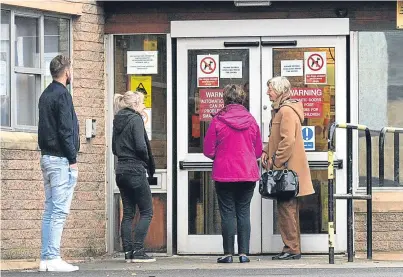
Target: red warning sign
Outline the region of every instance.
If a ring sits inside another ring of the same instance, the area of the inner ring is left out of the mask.
[[[218,67],[219,61],[219,55],[198,55],[197,58],[197,79],[198,87],[219,87],[219,71],[217,67]]]
[[[216,68],[216,61],[210,57],[206,57],[202,59],[200,63],[200,68],[202,72],[206,74],[210,74],[214,73],[214,72]]]
[[[303,105],[305,118],[323,118],[323,88],[292,88],[291,93],[291,98],[301,101]]]
[[[326,52],[305,52],[304,54],[305,66],[305,84],[326,84],[327,82],[327,75],[326,56]]]
[[[200,97],[199,104],[199,117],[200,121],[211,121],[212,117],[211,114],[215,114],[216,113],[224,107],[223,93],[223,89],[200,89],[199,92]]]

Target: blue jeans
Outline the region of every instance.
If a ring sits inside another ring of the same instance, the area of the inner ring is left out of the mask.
[[[77,182],[78,171],[70,168],[67,158],[43,155],[40,161],[42,171],[44,180],[45,196],[45,201],[42,225],[42,230],[41,239],[42,243],[41,252],[41,260],[47,260],[60,258],[60,250],[61,238],[66,218],[69,213],[74,190]]]

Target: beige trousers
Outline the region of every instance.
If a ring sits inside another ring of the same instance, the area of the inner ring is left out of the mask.
[[[297,254],[301,254],[300,233],[299,210],[298,198],[295,198],[289,201],[277,201],[278,217],[278,221],[280,233],[284,244],[283,252],[286,253]]]

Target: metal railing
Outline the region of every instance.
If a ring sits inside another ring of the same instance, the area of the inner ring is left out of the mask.
[[[400,153],[399,148],[400,140],[399,135],[403,132],[403,128],[385,127],[381,130],[379,138],[379,187],[383,187],[385,178],[384,173],[384,164],[385,141],[386,133],[393,133],[394,135],[394,182],[396,186],[399,186],[399,178],[400,180],[399,172],[400,166],[399,157]]]
[[[347,200],[347,245],[348,261],[352,263],[354,254],[353,209],[353,200],[367,200],[367,258],[372,260],[372,159],[371,136],[369,128],[366,126],[347,123],[334,123],[329,127],[328,146],[328,198],[328,218],[329,254],[329,263],[334,265],[334,242],[335,238],[334,217],[334,201],[338,199],[343,199]],[[366,139],[366,159],[367,181],[366,194],[353,194],[353,155],[352,138],[353,130],[365,131]],[[334,194],[334,154],[335,150],[334,139],[335,132],[337,128],[343,128],[347,130],[347,194]]]

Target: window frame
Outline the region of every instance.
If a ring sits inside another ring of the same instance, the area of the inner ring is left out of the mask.
[[[6,6],[2,6],[0,10],[10,12],[10,24],[9,28],[10,38],[10,63],[7,68],[9,72],[10,80],[10,126],[0,126],[0,129],[6,131],[16,131],[33,133],[37,131],[37,126],[19,125],[17,121],[17,102],[16,79],[16,74],[31,74],[39,77],[40,81],[39,90],[39,97],[45,88],[44,85],[46,71],[45,64],[45,25],[45,17],[48,17],[68,20],[69,29],[68,33],[69,39],[69,57],[72,58],[73,54],[73,18],[72,16],[36,10]],[[40,67],[39,68],[33,67],[20,67],[15,65],[15,49],[14,45],[16,40],[16,31],[15,20],[16,16],[23,17],[34,18],[38,19],[39,29],[38,27]],[[71,94],[73,94],[73,89],[71,85],[70,90]],[[38,108],[36,105],[36,111]]]

